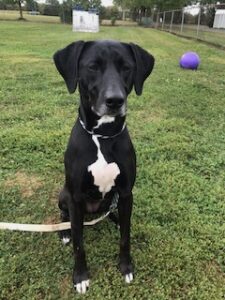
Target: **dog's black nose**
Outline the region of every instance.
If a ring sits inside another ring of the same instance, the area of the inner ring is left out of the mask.
[[[106,101],[106,106],[111,109],[117,109],[121,107],[124,103],[124,99],[122,98],[117,97],[119,98],[117,98],[113,97],[111,98],[107,98]]]

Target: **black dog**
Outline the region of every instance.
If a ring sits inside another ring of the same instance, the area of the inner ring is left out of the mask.
[[[86,42],[78,41],[55,53],[54,58],[57,69],[64,79],[70,93],[74,92],[79,84],[80,99],[79,116],[72,130],[65,156],[65,184],[59,198],[59,205],[62,221],[71,221],[71,231],[63,231],[62,236],[64,243],[69,242],[71,232],[75,259],[73,278],[74,285],[79,293],[85,293],[89,285],[89,278],[83,243],[83,221],[85,212],[94,213],[108,211],[113,200],[118,196],[118,212],[121,238],[120,242],[119,265],[120,271],[125,277],[126,282],[130,283],[133,279],[133,267],[130,252],[130,220],[132,209],[132,189],[135,181],[136,171],[136,160],[134,151],[125,122],[128,95],[134,86],[137,95],[141,95],[144,81],[150,74],[154,65],[154,57],[135,44],[129,44],[112,41],[92,41]],[[115,219],[112,213],[111,218]]]

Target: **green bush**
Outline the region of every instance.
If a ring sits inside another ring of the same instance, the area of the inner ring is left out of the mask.
[[[59,13],[60,19],[62,23],[72,24],[72,10],[71,6],[63,3],[61,6],[60,12]]]
[[[116,17],[114,16],[112,16],[111,19],[111,25],[114,26],[115,26],[116,21]]]
[[[212,28],[213,26],[215,15],[215,7],[209,7],[207,10],[207,24],[209,28]]]

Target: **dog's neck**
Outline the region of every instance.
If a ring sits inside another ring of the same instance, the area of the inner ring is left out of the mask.
[[[89,108],[84,107],[81,102],[79,109],[79,116],[80,122],[83,128],[88,132],[92,134],[94,134],[105,137],[112,137],[117,135],[121,133],[125,127],[125,116],[114,116],[116,117],[105,115],[101,117],[97,115]]]

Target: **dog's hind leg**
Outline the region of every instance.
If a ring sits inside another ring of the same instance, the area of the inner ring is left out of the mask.
[[[70,220],[69,212],[68,208],[68,204],[70,200],[71,196],[69,192],[65,186],[61,191],[59,195],[59,200],[58,204],[60,211],[61,222],[69,222]],[[59,236],[62,241],[65,245],[70,243],[71,239],[71,230],[69,229],[67,230],[59,231]]]
[[[111,212],[108,217],[109,217],[109,218],[115,225],[118,230],[120,228],[119,224],[119,220],[117,216],[112,212]]]

